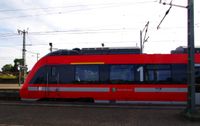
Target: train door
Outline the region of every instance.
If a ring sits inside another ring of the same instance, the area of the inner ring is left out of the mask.
[[[40,68],[34,75],[29,84],[28,91],[29,89],[29,95],[32,96],[34,97],[32,98],[42,98],[46,97],[46,92],[47,88],[46,85],[47,87],[48,77],[47,68],[48,67],[44,66]]]
[[[58,67],[51,65],[53,66],[48,66],[47,78],[48,82],[47,80],[46,91],[46,96],[49,98],[57,98],[58,94],[59,86],[59,72]]]
[[[200,64],[195,64],[195,80],[196,84],[195,82],[196,86],[196,95],[195,93],[196,97],[196,104],[200,105]]]
[[[109,78],[111,84],[113,83],[113,85],[111,85],[111,92],[110,95],[113,100],[118,100],[115,102],[124,102],[132,100],[135,96],[135,94],[133,92],[134,85],[130,84],[135,78],[134,79],[135,68],[137,68],[133,65],[128,64],[116,64],[118,65],[112,64],[114,65],[110,65],[110,69]]]

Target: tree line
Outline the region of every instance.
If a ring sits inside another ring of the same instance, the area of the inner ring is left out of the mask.
[[[22,72],[20,65],[21,67],[23,63],[23,59],[14,59],[14,65],[10,64],[6,64],[1,68],[0,77],[0,83],[5,83],[3,84],[12,83],[20,83],[20,84],[24,82],[24,78],[22,77],[23,71]]]
[[[6,64],[1,68],[2,72],[2,73],[9,74],[18,75],[19,71],[19,66],[23,64],[23,59],[14,59],[14,66],[11,64]]]

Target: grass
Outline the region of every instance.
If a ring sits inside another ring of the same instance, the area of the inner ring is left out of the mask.
[[[15,76],[11,74],[0,74],[0,79],[17,79],[17,76]]]

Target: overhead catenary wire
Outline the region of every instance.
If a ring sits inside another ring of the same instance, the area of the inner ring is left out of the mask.
[[[7,33],[9,32],[5,33],[7,32],[3,33],[0,33],[0,35],[16,35],[16,33],[11,32]]]
[[[112,32],[110,33],[119,32],[127,32],[131,30],[137,30],[137,28],[124,28],[126,29],[122,28],[118,28],[120,29],[94,29],[78,30],[70,30],[54,31],[50,31],[34,32],[30,32],[29,36],[30,35],[50,35],[65,34],[85,34],[100,33],[108,33]]]
[[[138,28],[134,27],[136,28],[131,27],[133,28],[129,27],[131,28],[113,28],[97,29],[88,29],[90,28],[84,29],[79,29],[63,30],[59,30],[45,31],[33,32],[29,32],[29,35],[55,35],[64,33],[65,35],[65,33],[78,34],[82,34],[86,33],[85,34],[91,33],[95,32],[93,33],[99,33],[97,32],[103,33],[105,30],[105,33],[110,32],[123,32],[135,30],[138,30]],[[0,33],[0,39],[2,38],[17,37],[18,37],[18,34],[16,33],[12,33],[12,32],[10,33]],[[167,30],[176,29],[182,29],[187,27],[181,26],[177,26],[175,27],[163,27],[161,28]],[[199,28],[198,25],[200,24],[194,24],[198,27],[195,28]]]
[[[17,35],[0,35],[0,39],[4,38],[17,37]]]
[[[128,6],[133,5],[130,2],[128,3],[124,3],[126,4],[121,3],[113,4],[114,5],[110,4],[109,4],[105,6],[95,7],[97,8],[93,7],[87,8],[77,9],[66,11],[60,11],[48,13],[43,14],[45,13],[43,13],[28,15],[12,16],[4,17],[0,18],[0,20],[4,20],[16,18],[22,18],[33,17],[38,16],[53,15],[58,15],[70,13],[75,12],[79,12],[88,11],[96,9],[108,8],[113,7],[118,7],[126,5]],[[135,4],[139,4],[139,3],[141,4],[153,2],[157,2],[154,0],[150,0],[152,1],[137,2],[133,3]],[[43,10],[46,8],[35,8],[35,10]],[[34,10],[34,8],[28,8],[30,9],[26,9],[29,10]],[[5,12],[6,10],[0,10]],[[51,8],[57,8],[55,7],[53,7]],[[62,8],[61,7],[57,7],[58,8]],[[63,7],[63,8],[67,8],[65,7]],[[8,10],[8,11],[12,11],[10,10]],[[47,7],[46,9],[48,9]],[[21,10],[23,10],[22,8]],[[26,10],[25,8],[24,10]]]
[[[121,5],[119,6],[126,5],[135,4],[139,4],[150,3],[158,1],[156,0],[147,0],[145,1],[135,2],[115,3],[109,3],[93,4],[81,4],[75,5],[59,6],[53,6],[47,7],[35,8],[31,8],[15,9],[1,9],[0,12],[11,12],[22,11],[26,11],[41,10],[51,10],[63,8],[72,8],[76,7],[89,6],[100,6],[115,5]]]
[[[115,28],[117,29],[111,28],[113,29],[109,28],[107,29],[83,29],[75,30],[77,29],[72,30],[74,29],[70,30],[61,30],[47,31],[33,32],[29,32],[29,35],[48,35],[57,34],[55,35],[64,33],[71,34],[81,34],[96,33],[102,33],[113,32],[111,33],[116,32],[123,32],[133,30],[137,30],[137,28]],[[17,34],[11,34],[3,35],[5,34],[0,34],[0,38],[15,36],[17,36]]]
[[[70,44],[75,44],[80,43],[84,44],[97,42],[98,41],[83,41],[73,42],[75,41],[71,42],[63,42],[59,41],[55,43],[60,45],[61,44],[67,44],[65,45]],[[49,45],[49,41],[43,42],[45,41],[32,41],[33,44],[28,45],[31,47],[36,46],[48,46]],[[132,40],[124,40],[120,41],[104,41],[104,43],[136,43],[139,41],[135,40],[136,41]],[[1,45],[2,48],[7,47],[12,47],[12,48],[20,51],[20,49],[16,49],[16,47],[20,47],[22,45],[18,44],[13,44],[15,45],[8,44],[10,45]]]

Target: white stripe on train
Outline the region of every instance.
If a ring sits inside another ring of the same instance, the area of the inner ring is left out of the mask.
[[[118,91],[117,88],[111,88],[112,89],[116,89],[114,90],[110,90],[110,88],[103,87],[33,87],[29,86],[28,89],[30,91],[47,91],[52,92],[56,91],[65,92],[109,92],[111,91],[116,92]],[[147,88],[139,87],[141,88],[136,87],[138,88],[133,88],[131,91],[136,92],[150,92],[148,93],[153,92],[179,92],[179,93],[183,92],[187,93],[187,88]],[[124,92],[126,91],[125,89]],[[130,89],[128,90],[130,91]]]
[[[135,92],[187,92],[187,88],[135,88]]]
[[[98,88],[94,87],[96,88],[90,87],[28,87],[28,90],[31,91],[47,91],[52,92],[56,91],[67,92],[108,92],[110,91],[109,88],[103,88],[99,87],[101,88]]]

